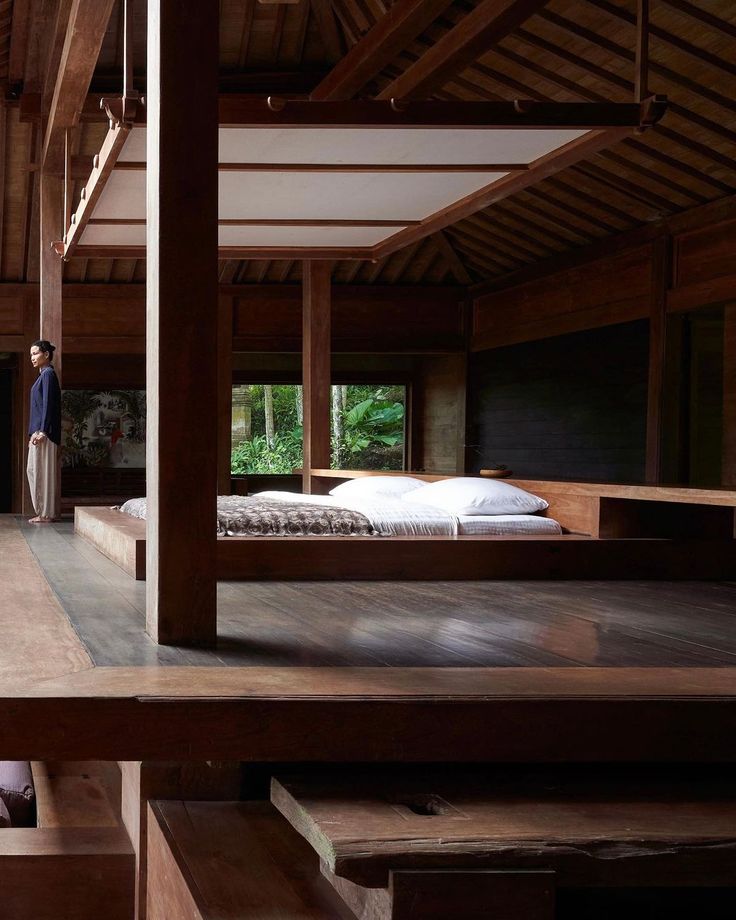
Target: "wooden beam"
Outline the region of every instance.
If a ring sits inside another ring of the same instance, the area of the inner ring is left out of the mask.
[[[8,69],[8,82],[11,87],[22,84],[25,77],[25,67],[29,35],[31,4],[32,0],[14,0],[13,4]]]
[[[449,265],[452,273],[459,283],[465,285],[473,284],[473,280],[449,239],[444,231],[440,230],[434,237],[440,251]]]
[[[303,355],[302,360],[303,394],[303,491],[308,494],[312,491],[311,468],[329,468],[331,459],[330,442],[331,329],[331,263],[326,261],[310,261],[303,264]]]
[[[83,107],[115,0],[73,0],[49,112],[43,148],[42,163],[47,170],[58,170],[63,163],[63,143],[66,129],[77,125]]]
[[[646,440],[646,462],[645,475],[646,483],[660,483],[662,459],[662,427],[664,395],[667,291],[670,279],[672,242],[670,236],[661,236],[652,243],[650,295],[649,358]]]
[[[63,264],[57,252],[52,248],[52,244],[60,239],[62,233],[64,198],[63,180],[55,176],[48,176],[42,173],[40,181],[40,267],[40,337],[49,341],[57,347],[54,359],[55,369],[61,383],[62,359],[62,282]]]
[[[354,96],[374,77],[393,61],[451,4],[450,0],[397,0],[378,21],[351,49],[315,89],[310,98],[317,100],[330,100],[349,99]]]
[[[378,98],[387,99],[425,98],[444,85],[454,75],[460,72],[544,6],[548,0],[483,0],[452,29],[433,45],[411,66],[380,93]]]
[[[732,301],[724,306],[723,387],[723,428],[721,485],[732,488],[736,488],[736,301]]]
[[[112,124],[108,131],[99,154],[94,158],[92,170],[82,191],[82,197],[75,213],[71,218],[74,222],[64,227],[64,260],[69,259],[73,254],[91,217],[128,136],[131,126],[123,122]]]
[[[331,0],[311,0],[311,10],[317,22],[319,34],[326,51],[325,60],[333,64],[340,60],[343,52],[336,20]]]
[[[217,94],[219,0],[202,0],[194,5],[172,0],[148,0],[147,259],[147,376],[148,398],[147,487],[147,567],[146,616],[148,633],[161,644],[210,646],[216,642],[216,596],[217,388],[217,157],[218,153]],[[196,252],[196,258],[182,257],[182,228],[186,228],[187,251]],[[188,512],[182,519],[180,512],[182,489],[187,493]],[[191,61],[198,61],[197,80],[191,81]]]
[[[67,33],[72,0],[59,0],[53,30],[49,40],[48,57],[42,92],[42,112],[50,111],[56,82]]]
[[[334,128],[367,127],[422,127],[426,128],[479,127],[512,129],[519,128],[559,128],[582,129],[589,128],[640,127],[656,123],[666,112],[666,101],[661,97],[653,97],[642,104],[632,102],[626,103],[594,102],[586,103],[525,100],[515,102],[503,101],[411,101],[401,104],[392,104],[389,98],[352,100],[347,102],[268,99],[233,94],[220,96],[219,115],[221,127],[330,127]]]
[[[314,162],[310,163],[221,163],[217,166],[220,172],[305,172],[354,173],[407,173],[444,172],[457,173],[496,171],[500,172],[523,171],[529,168],[529,163],[388,163],[384,164],[372,163],[359,164]],[[116,168],[120,170],[145,170],[145,161],[126,161],[117,162]],[[85,173],[77,178],[85,178],[89,172],[89,157],[86,157],[87,169]],[[77,169],[77,164],[73,162],[73,169]]]

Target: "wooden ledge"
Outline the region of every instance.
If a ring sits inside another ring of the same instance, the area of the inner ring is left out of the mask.
[[[736,760],[736,669],[528,669],[244,668],[99,668],[89,673],[38,685],[28,692],[8,692],[0,702],[0,735],[8,759],[203,760],[354,762],[389,761],[426,762],[627,762],[719,762]]]

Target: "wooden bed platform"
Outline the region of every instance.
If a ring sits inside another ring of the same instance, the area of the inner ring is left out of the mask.
[[[736,579],[736,544],[734,537],[735,491],[583,483],[507,480],[548,500],[548,515],[558,520],[567,532],[561,536],[367,537],[226,537],[218,539],[218,578],[222,580],[414,580],[551,579]],[[107,508],[76,508],[75,531],[135,579],[145,579],[145,522]],[[314,471],[315,480],[366,475],[355,471]],[[422,478],[441,478],[427,473]]]

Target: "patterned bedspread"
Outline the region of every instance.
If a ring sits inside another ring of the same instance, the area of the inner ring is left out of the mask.
[[[217,500],[217,536],[304,536],[313,535],[366,536],[379,535],[368,518],[360,512],[330,505],[322,505],[299,501],[296,495],[293,501],[287,502],[255,496],[219,496]],[[121,506],[120,510],[134,517],[146,519],[146,498],[130,499]]]

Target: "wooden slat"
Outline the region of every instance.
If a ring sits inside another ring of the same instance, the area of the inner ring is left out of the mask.
[[[722,455],[722,474],[721,481],[724,486],[736,488],[736,302],[732,301],[724,306],[723,384],[723,432]]]

